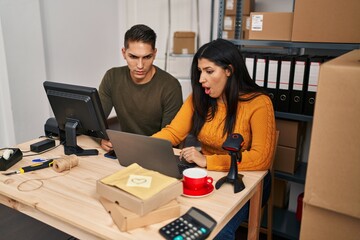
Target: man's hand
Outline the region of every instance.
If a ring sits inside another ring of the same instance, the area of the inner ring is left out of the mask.
[[[113,150],[113,148],[112,144],[109,140],[101,139],[101,146],[106,152],[110,152],[108,151]]]

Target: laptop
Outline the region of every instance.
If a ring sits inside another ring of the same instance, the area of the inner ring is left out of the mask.
[[[169,141],[152,137],[119,131],[111,130],[106,130],[118,160],[121,165],[126,167],[134,163],[138,164],[142,167],[147,169],[156,171],[168,176],[180,179],[182,178],[182,171],[188,168],[197,166],[195,163],[189,163],[185,161],[181,161],[177,155],[174,155],[173,148]]]

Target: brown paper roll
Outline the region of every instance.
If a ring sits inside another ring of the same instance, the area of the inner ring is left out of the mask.
[[[77,156],[73,154],[73,155],[66,156],[62,158],[56,159],[54,160],[53,165],[53,170],[59,173],[64,171],[69,170],[74,167],[77,166],[79,161]]]

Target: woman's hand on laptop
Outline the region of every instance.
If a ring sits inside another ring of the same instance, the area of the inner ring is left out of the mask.
[[[195,163],[199,166],[205,168],[207,165],[206,161],[206,157],[197,150],[196,149],[196,148],[192,146],[193,147],[187,147],[182,149],[180,153],[180,159],[184,159],[188,162],[191,163]]]
[[[113,150],[113,148],[112,144],[109,140],[101,139],[101,146],[105,151],[110,152],[108,151]]]

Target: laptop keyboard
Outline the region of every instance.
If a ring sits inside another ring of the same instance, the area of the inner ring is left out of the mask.
[[[190,163],[184,160],[180,160],[178,163],[179,172],[182,174],[182,172],[186,169],[195,167],[198,165],[195,163]],[[179,156],[174,156],[177,157],[179,160]]]

